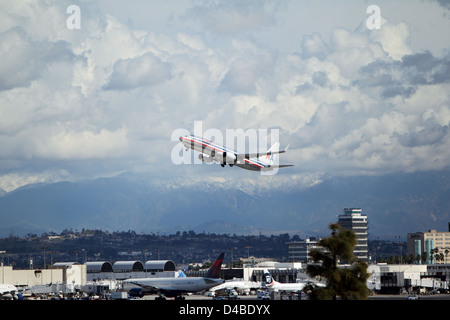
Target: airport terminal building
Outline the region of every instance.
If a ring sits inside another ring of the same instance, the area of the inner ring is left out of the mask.
[[[1,266],[0,271],[0,282],[12,284],[19,288],[24,288],[29,296],[36,296],[61,294],[65,296],[75,294],[99,295],[122,289],[121,281],[129,278],[158,277],[176,277],[180,275],[178,269],[172,261],[148,261],[144,264],[138,261],[119,261],[113,264],[107,261],[93,262],[88,262],[84,264],[72,263],[55,263],[49,269],[15,270],[10,266]],[[450,281],[450,264],[440,264],[398,265],[378,264],[369,266],[368,272],[370,276],[367,285],[370,290],[382,293],[398,293],[425,290],[429,292],[435,290],[448,290]],[[220,278],[227,280],[238,279],[261,284],[264,280],[264,269],[268,269],[275,280],[282,283],[289,283],[308,280],[305,270],[306,264],[302,263],[265,261],[257,264],[248,264],[241,268],[222,268]],[[185,272],[185,276],[204,276],[207,271],[203,270]]]

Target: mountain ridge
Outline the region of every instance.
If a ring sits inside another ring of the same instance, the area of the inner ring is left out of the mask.
[[[194,230],[218,233],[221,227],[216,221],[222,221],[223,232],[240,234],[251,232],[277,233],[287,231],[311,235],[328,234],[328,223],[336,222],[344,207],[359,207],[368,215],[370,237],[404,237],[408,232],[426,231],[432,229],[447,231],[450,205],[450,170],[392,174],[380,176],[337,177],[329,178],[308,188],[290,187],[285,190],[253,187],[251,192],[243,191],[239,186],[233,187],[215,183],[179,183],[173,188],[170,181],[128,175],[75,182],[60,182],[45,184],[28,185],[7,193],[0,197],[0,210],[2,217],[1,235],[26,232],[35,233],[72,229],[133,230],[137,232],[150,232],[173,233],[177,231]]]

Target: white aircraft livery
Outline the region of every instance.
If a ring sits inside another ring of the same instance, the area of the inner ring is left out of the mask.
[[[200,152],[199,159],[206,163],[217,162],[223,167],[227,164],[231,167],[235,165],[244,169],[256,171],[269,171],[278,168],[289,167],[294,165],[279,165],[275,163],[274,156],[286,152],[286,150],[278,151],[279,143],[275,143],[267,152],[257,153],[238,153],[223,146],[208,140],[191,135],[179,137],[179,139],[187,149],[191,149]]]
[[[278,291],[295,292],[302,291],[307,284],[310,283],[320,287],[324,287],[325,285],[323,284],[311,281],[306,282],[292,283],[280,283],[274,280],[270,273],[267,269],[264,270],[265,286],[266,288]]]
[[[17,289],[14,285],[8,284],[0,284],[0,299],[14,299],[15,295],[18,290]]]
[[[187,293],[198,292],[207,290],[224,282],[224,280],[219,278],[219,274],[224,257],[224,253],[221,253],[210,268],[205,277],[187,277],[155,278],[135,278],[125,280],[124,285],[128,286],[135,285],[147,291],[156,291],[159,295],[159,299],[164,299],[162,295],[169,297],[174,297],[177,299],[183,299],[182,294]]]
[[[262,288],[261,283],[252,281],[240,280],[228,280],[221,284],[210,289],[209,291],[213,292],[223,290],[230,289],[234,289],[239,292],[249,293],[252,290],[256,290]]]

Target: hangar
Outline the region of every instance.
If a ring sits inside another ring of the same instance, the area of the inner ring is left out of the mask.
[[[117,261],[113,263],[106,261],[86,262],[87,281],[92,281],[100,279],[115,279],[117,280],[140,277],[174,277],[178,275],[175,263],[170,260],[150,260],[145,263],[138,261]]]
[[[113,272],[117,273],[136,272],[143,272],[144,270],[144,266],[142,262],[140,261],[116,261],[113,265]]]
[[[113,272],[112,264],[110,262],[106,261],[100,261],[98,262],[86,262],[86,267],[87,273],[102,273]]]
[[[172,271],[176,271],[175,263],[173,261],[169,260],[150,260],[145,263],[145,271],[148,272],[155,272]]]

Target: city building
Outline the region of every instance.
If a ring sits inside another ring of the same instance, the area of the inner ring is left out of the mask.
[[[439,232],[435,230],[430,230],[426,232],[407,233],[407,254],[416,257],[417,263],[434,264],[446,264],[450,263],[450,224],[449,227],[449,232]]]
[[[44,293],[57,292],[61,291],[67,293],[73,293],[82,286],[86,284],[86,266],[84,265],[72,262],[54,263],[50,268],[46,269],[15,270],[10,266],[2,266],[0,269],[0,283],[5,284],[11,284],[21,288],[28,288],[31,293]]]
[[[0,283],[14,285],[21,289],[24,297],[63,295],[96,295],[101,296],[115,290],[122,290],[121,279],[125,279],[124,274],[135,277],[179,277],[178,271],[167,271],[173,269],[173,261],[150,261],[147,265],[151,267],[144,270],[132,272],[136,267],[136,261],[122,261],[118,272],[114,272],[112,263],[106,261],[81,264],[70,262],[55,263],[46,269],[15,270],[10,266],[0,266]],[[380,263],[369,265],[367,272],[369,276],[366,286],[372,291],[383,293],[423,293],[448,292],[450,280],[450,264],[410,265]],[[275,280],[282,283],[293,283],[311,280],[305,272],[306,264],[298,262],[287,262],[265,261],[257,264],[251,263],[240,268],[226,268],[221,270],[221,278],[227,280],[241,280],[256,284],[255,291],[264,280],[264,270],[268,269]],[[206,276],[207,269],[186,271],[186,276]],[[351,267],[348,265],[340,265],[341,268]],[[126,268],[130,272],[123,272]]]
[[[413,292],[423,287],[434,288],[433,283],[433,278],[424,278],[422,274],[426,274],[427,270],[427,265],[404,265],[400,264],[396,265],[380,264],[370,265],[369,266],[367,271],[370,276],[367,283],[369,290],[387,294],[398,294],[402,292]],[[445,287],[447,283],[443,283],[442,286]]]
[[[362,214],[362,208],[344,208],[344,214],[338,216],[338,221],[342,228],[348,230],[352,230],[356,234],[357,238],[357,244],[354,250],[354,254],[356,258],[362,261],[368,262],[368,222],[366,214]]]
[[[310,259],[309,252],[314,249],[319,249],[323,250],[323,248],[318,246],[318,241],[314,238],[306,238],[305,240],[299,241],[293,241],[287,243],[288,247],[289,261],[296,262],[305,262],[303,263],[309,262]]]

